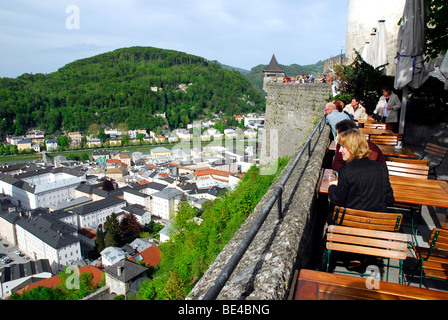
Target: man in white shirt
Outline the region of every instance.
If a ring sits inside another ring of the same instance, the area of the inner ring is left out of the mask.
[[[353,115],[355,120],[364,120],[368,118],[365,107],[364,107],[359,103],[359,99],[357,97],[353,97],[351,103],[346,106],[343,110],[348,112],[349,114]]]

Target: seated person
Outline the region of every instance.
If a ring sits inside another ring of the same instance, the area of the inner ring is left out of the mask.
[[[370,152],[368,156],[370,160],[374,160],[386,164],[386,160],[382,152],[377,145],[369,140],[367,140]],[[337,142],[336,147],[335,155],[334,157],[332,166],[333,170],[338,172],[342,166],[346,163],[343,159],[340,150],[341,145]],[[357,129],[356,122],[349,120],[344,120],[337,123],[335,127],[339,135],[343,132],[350,130]]]
[[[338,143],[341,145],[340,150],[342,157],[346,164],[340,168],[337,181],[330,182],[330,186],[328,192],[330,202],[334,205],[349,208],[368,211],[387,212],[387,206],[392,205],[395,201],[392,188],[390,184],[388,170],[385,164],[371,160],[368,157],[370,150],[366,139],[357,129],[351,129],[338,135]]]
[[[346,105],[346,106],[343,110],[347,112],[353,116],[355,120],[366,120],[368,117],[365,107],[363,106],[359,103],[359,99],[357,97],[353,97],[350,104]]]
[[[326,122],[331,128],[333,136],[335,139],[337,132],[335,126],[337,123],[343,120],[350,120],[349,116],[343,112],[339,112],[336,108],[336,105],[332,102],[330,102],[325,105],[325,111],[327,114],[326,118]]]

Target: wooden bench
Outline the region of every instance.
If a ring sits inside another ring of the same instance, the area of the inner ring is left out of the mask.
[[[428,242],[429,247],[424,247],[414,246],[413,248],[419,261],[420,275],[420,285],[421,287],[423,278],[429,278],[443,280],[448,280],[448,230],[438,229],[440,228],[433,228],[430,238]]]
[[[380,281],[370,290],[367,285],[368,279],[344,275],[328,273],[305,269],[300,269],[293,297],[294,300],[448,300],[448,293],[446,292],[410,286],[399,284]]]
[[[358,228],[334,225],[330,225],[327,229],[326,245],[327,251],[327,272],[329,271],[331,252],[335,251],[374,256],[387,259],[387,280],[389,275],[390,259],[397,259],[399,262],[399,273],[401,279],[403,261],[407,258],[407,244],[409,240],[408,235],[396,232],[381,231]]]
[[[379,135],[371,134],[369,138],[370,141],[376,144],[385,145],[391,145],[396,146],[400,140],[401,142],[402,140],[402,135],[400,134],[387,134]]]
[[[373,230],[390,231],[395,232],[399,230],[403,218],[402,214],[378,212],[364,211],[335,206],[333,214],[333,218],[334,224],[339,225]]]

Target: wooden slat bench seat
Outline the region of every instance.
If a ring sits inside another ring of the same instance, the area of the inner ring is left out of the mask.
[[[305,269],[300,269],[293,298],[295,300],[448,300],[448,292],[434,290],[381,281],[370,289],[367,286],[367,282],[372,280],[352,276],[329,273]]]
[[[358,228],[377,230],[388,231],[399,231],[403,217],[403,214],[392,213],[376,212],[359,210],[335,206],[333,214],[333,218],[334,224],[339,225]]]
[[[399,261],[399,277],[402,278],[402,263],[407,257],[407,247],[409,239],[408,235],[403,233],[373,230],[358,228],[335,225],[329,225],[327,229],[326,245],[327,251],[327,273],[330,269],[331,260],[331,253],[335,251],[365,255],[388,259],[387,268],[387,280],[389,275],[390,259],[395,259]]]

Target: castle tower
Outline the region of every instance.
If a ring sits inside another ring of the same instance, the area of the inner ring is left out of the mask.
[[[285,75],[285,71],[278,63],[276,59],[274,53],[269,64],[263,71],[264,75],[263,86],[263,88],[266,92],[266,83],[273,81],[282,82]]]
[[[348,0],[347,22],[346,45],[346,64],[350,64],[353,60],[355,56],[354,48],[361,54],[366,43],[370,41],[372,30],[378,26],[378,20],[385,20],[385,24],[387,35],[388,48],[387,53],[387,57],[389,65],[386,68],[386,75],[395,76],[396,66],[394,59],[397,53],[397,46],[398,32],[399,28],[398,23],[402,17],[406,0],[377,0],[373,1],[369,0]]]

